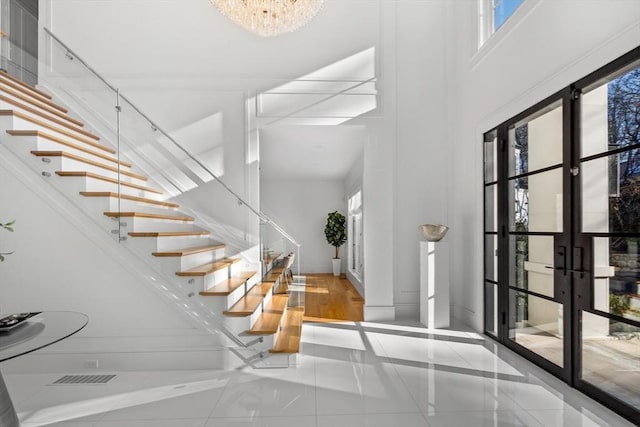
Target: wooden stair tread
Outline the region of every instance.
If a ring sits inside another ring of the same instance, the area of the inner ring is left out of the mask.
[[[207,231],[175,231],[173,232],[130,232],[127,234],[131,237],[172,237],[195,236],[203,236],[211,234]]]
[[[7,130],[6,132],[13,136],[34,136],[44,138],[57,143],[63,145],[85,152],[94,156],[99,157],[117,164],[119,160],[112,155],[116,151],[106,146],[100,146],[100,149],[110,154],[94,151],[83,145],[73,143],[40,130]],[[126,161],[120,160],[120,164],[131,169],[132,164]],[[97,144],[92,144],[94,148]]]
[[[283,254],[280,252],[274,252],[276,253],[271,253],[266,256],[263,260],[264,263],[266,264],[270,264],[281,256]]]
[[[75,140],[80,141],[84,143],[100,149],[105,149],[103,146],[96,142],[99,138],[99,137],[83,130],[80,133],[80,129],[76,132],[83,135],[76,135],[69,131],[68,131],[34,118],[30,116],[14,110],[0,110],[0,116],[15,116],[32,123],[57,132]],[[114,154],[116,150],[108,149],[108,152]]]
[[[118,183],[117,179],[112,178],[104,176],[90,172],[82,171],[56,171],[56,174],[62,177],[87,177],[104,181],[116,184]],[[162,194],[162,191],[153,188],[131,183],[122,181],[120,181],[120,185],[141,190],[155,193]]]
[[[227,316],[242,317],[248,316],[254,313],[258,307],[262,304],[264,297],[268,294],[272,287],[272,283],[258,283],[251,288],[247,293],[230,308],[222,313]]]
[[[35,150],[30,153],[39,157],[64,157],[85,163],[94,166],[113,172],[117,173],[119,168],[112,166],[106,164],[91,160],[78,155],[63,151],[45,151]],[[143,181],[147,181],[149,179],[146,176],[128,171],[121,168],[120,171],[121,174]]]
[[[218,283],[212,287],[204,291],[201,291],[199,294],[203,296],[226,296],[230,294],[235,290],[244,284],[248,280],[253,277],[257,273],[254,271],[245,271],[237,274],[233,276]]]
[[[274,347],[268,351],[271,353],[282,353],[291,354],[299,352],[300,341],[304,314],[304,309],[299,307],[288,307],[286,310],[282,320],[282,326]]]
[[[262,313],[251,329],[246,332],[249,335],[256,335],[275,334],[279,329],[282,317],[285,312],[288,299],[288,295],[274,295],[265,307]]]
[[[283,268],[275,268],[271,270],[261,279],[266,282],[274,282],[278,281],[282,274],[284,270]]]
[[[66,128],[66,130],[51,124],[42,121],[20,111],[12,110],[1,110],[2,115],[14,115],[23,119],[47,128],[52,129],[71,137],[75,138],[79,138],[81,137],[69,132],[74,132],[90,140],[94,140],[96,141],[100,139],[98,136],[80,127],[63,121],[63,120],[47,116],[41,113],[31,113],[37,115],[42,119],[50,121],[59,126]]]
[[[144,212],[103,212],[107,217],[118,218],[118,217],[123,218],[123,217],[130,218],[141,218],[160,219],[165,220],[188,221],[192,221],[195,219],[192,217],[180,215],[169,215],[152,213]]]
[[[51,99],[38,97],[30,93],[28,94],[20,89],[16,89],[13,85],[3,80],[0,80],[0,84],[5,85],[0,88],[0,90],[23,101],[39,107],[44,108],[50,111],[54,114],[58,114],[63,116],[67,115],[68,111],[67,109],[52,101]],[[77,122],[81,125],[84,125],[80,122]]]
[[[186,256],[199,253],[212,251],[225,248],[225,244],[217,244],[215,245],[211,245],[192,247],[182,249],[163,252],[153,252],[152,255],[158,257],[179,257]]]
[[[0,95],[0,100],[12,105],[23,110],[59,124],[63,126],[71,127],[75,129],[75,127],[84,127],[84,123],[66,115],[66,114],[54,109],[47,105],[38,105],[22,98],[19,94],[13,95],[21,98],[21,101],[28,102],[33,106],[28,105],[24,103],[4,95]],[[6,91],[4,92],[8,93],[10,92]]]
[[[4,71],[0,69],[0,78],[5,82],[12,85],[20,90],[27,90],[31,93],[35,94],[35,96],[50,100],[53,98],[48,94],[22,81],[10,75]]]
[[[176,272],[176,275],[183,277],[191,277],[196,276],[198,277],[207,275],[228,267],[233,264],[240,261],[240,259],[225,258],[225,259],[216,261],[199,266],[189,270],[184,271]]]
[[[143,203],[152,204],[169,208],[177,208],[180,206],[175,203],[150,199],[141,197],[123,194],[119,194],[120,199],[124,199]],[[105,197],[118,198],[118,193],[110,192],[80,192],[81,195],[87,197]]]

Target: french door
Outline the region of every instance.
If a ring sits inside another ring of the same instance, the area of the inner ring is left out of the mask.
[[[486,133],[484,138],[485,236],[485,331],[499,341],[576,387],[598,399],[627,417],[640,420],[640,52],[639,48]]]

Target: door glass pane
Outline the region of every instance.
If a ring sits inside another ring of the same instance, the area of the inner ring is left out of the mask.
[[[582,379],[632,406],[640,407],[640,328],[590,313],[582,311]]]
[[[640,143],[640,70],[637,63],[620,74],[609,78],[581,96],[581,157],[584,157]]]
[[[496,284],[490,283],[485,283],[485,330],[497,336],[498,318],[498,289]]]
[[[485,183],[493,182],[497,180],[497,133],[495,130],[486,134],[485,133],[484,152],[484,173]]]
[[[594,287],[593,292],[595,309],[640,321],[640,257],[639,252],[640,238],[614,237],[593,238],[594,256]]]
[[[582,162],[581,171],[582,211],[582,231],[587,232],[640,232],[640,149],[633,149],[625,152],[588,161]]]
[[[509,181],[510,212],[510,231],[547,232],[562,232],[563,194],[562,169],[558,168],[549,171],[525,177],[516,178]]]
[[[498,239],[497,235],[485,235],[485,277],[487,280],[498,281],[498,270],[497,265],[498,259],[497,255]]]
[[[554,240],[553,236],[544,236],[510,235],[510,286],[525,289],[541,294],[552,297],[554,296],[554,272],[553,268],[554,246]]]
[[[509,128],[509,176],[516,176],[562,163],[562,152],[563,130],[562,121],[562,105],[559,101],[522,121],[517,123]]]
[[[510,290],[509,297],[509,310],[510,314],[509,329],[509,338],[521,345],[547,359],[558,366],[563,366],[563,308],[561,304],[521,292]]]
[[[497,184],[493,184],[485,187],[485,232],[497,232]]]

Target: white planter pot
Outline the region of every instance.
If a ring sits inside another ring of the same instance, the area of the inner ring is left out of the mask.
[[[341,259],[339,258],[334,258],[332,259],[333,269],[333,275],[336,276],[340,276],[341,270]]]

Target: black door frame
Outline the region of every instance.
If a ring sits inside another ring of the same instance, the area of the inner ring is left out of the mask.
[[[589,312],[615,320],[620,320],[640,327],[640,323],[608,313],[593,310],[593,272],[590,268],[593,264],[592,239],[599,233],[583,233],[581,224],[580,153],[580,98],[583,90],[634,63],[640,60],[640,46],[617,59],[541,101],[521,113],[502,123],[486,133],[485,138],[490,134],[497,134],[497,174],[496,179],[497,199],[497,214],[498,227],[495,233],[485,231],[484,237],[497,235],[498,270],[497,281],[487,280],[486,267],[483,281],[485,310],[487,310],[487,284],[493,283],[498,293],[498,325],[494,325],[497,332],[497,336],[488,329],[487,317],[485,313],[485,333],[569,384],[634,422],[640,418],[640,411],[589,383],[581,379],[582,366],[581,353],[582,349],[580,333],[582,311]],[[509,149],[508,130],[510,126],[562,99],[563,115],[563,157],[562,161],[563,191],[563,232],[556,235],[556,246],[565,246],[565,254],[559,254],[555,247],[554,265],[555,301],[564,306],[564,326],[563,368],[558,366],[509,338],[510,309],[509,304],[509,289],[515,289],[509,282],[509,196],[508,173]],[[485,217],[487,212],[487,201],[485,196]],[[488,259],[485,246],[484,261]],[[492,183],[485,182],[485,189]],[[631,233],[633,238],[640,235]]]

